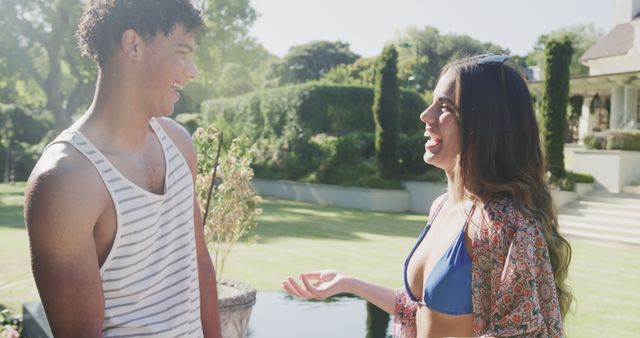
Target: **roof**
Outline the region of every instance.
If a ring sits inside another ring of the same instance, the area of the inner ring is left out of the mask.
[[[640,87],[640,70],[628,72],[611,74],[605,74],[593,76],[586,75],[582,76],[576,76],[569,79],[569,95],[593,95],[597,93],[610,93],[612,88],[621,84],[628,85],[634,87]],[[540,80],[541,81],[529,81],[528,84],[531,93],[537,95],[542,95],[544,82]]]
[[[634,26],[630,23],[624,23],[616,26],[606,35],[584,53],[579,61],[583,62],[612,56],[626,55],[633,46],[634,38]]]

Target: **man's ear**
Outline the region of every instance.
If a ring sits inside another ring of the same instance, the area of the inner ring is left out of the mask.
[[[140,35],[136,31],[132,29],[128,29],[123,32],[121,39],[121,50],[125,57],[133,59],[138,59],[140,55],[142,46],[142,39]]]

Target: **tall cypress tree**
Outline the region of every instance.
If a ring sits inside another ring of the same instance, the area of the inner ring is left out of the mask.
[[[567,127],[567,111],[569,88],[570,65],[573,52],[571,41],[566,37],[548,39],[545,44],[545,57],[544,88],[541,105],[543,121],[543,141],[547,167],[553,178],[560,178],[565,175],[564,158],[563,150],[564,148],[564,137]]]
[[[381,177],[391,179],[397,179],[399,174],[398,151],[399,117],[399,87],[397,73],[397,65],[398,53],[393,45],[388,45],[384,47],[382,54],[377,61],[375,72],[374,101],[372,109],[375,126],[375,150],[377,166]]]

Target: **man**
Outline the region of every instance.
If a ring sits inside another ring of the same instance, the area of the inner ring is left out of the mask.
[[[220,337],[220,330],[215,273],[205,245],[200,210],[194,194],[194,181],[197,165],[195,149],[189,134],[169,117],[180,96],[179,91],[198,74],[193,59],[195,36],[203,27],[201,16],[188,0],[99,0],[88,2],[77,35],[81,51],[98,62],[99,72],[95,96],[87,112],[47,147],[27,182],[25,215],[30,241],[34,276],[54,337],[139,337],[143,336]]]

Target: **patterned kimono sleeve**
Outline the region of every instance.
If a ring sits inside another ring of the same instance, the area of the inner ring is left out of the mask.
[[[539,222],[523,216],[510,205],[502,210],[507,213],[494,221],[486,231],[485,260],[482,264],[486,270],[480,274],[481,278],[477,278],[476,282],[485,284],[484,286],[474,285],[474,301],[480,313],[475,316],[482,319],[474,321],[474,333],[483,336],[506,337],[562,337],[563,333],[555,284],[547,246]]]
[[[407,294],[404,289],[395,289],[395,307],[393,325],[393,338],[415,338],[417,334],[416,329],[416,317],[417,304],[409,299]]]

